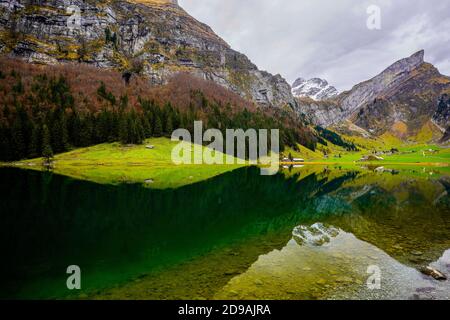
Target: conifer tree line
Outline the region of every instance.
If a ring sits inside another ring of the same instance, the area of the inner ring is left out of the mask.
[[[316,126],[315,129],[318,132],[319,136],[319,142],[325,146],[327,146],[329,141],[334,144],[338,146],[340,146],[344,148],[348,151],[358,151],[358,149],[356,145],[352,142],[348,142],[344,140],[341,136],[329,130],[319,126]]]
[[[170,136],[175,129],[184,128],[193,133],[194,120],[204,120],[204,130],[215,128],[222,130],[225,136],[225,129],[272,129],[279,128],[281,138],[280,145],[282,151],[286,145],[295,147],[298,142],[314,150],[315,141],[297,130],[283,127],[282,121],[259,112],[251,112],[245,109],[237,112],[232,110],[230,105],[223,106],[215,102],[209,101],[200,91],[193,93],[200,102],[198,107],[191,104],[187,110],[182,111],[168,103],[161,106],[152,101],[139,98],[138,106],[130,106],[127,95],[118,97],[108,91],[105,84],[101,83],[96,91],[99,98],[109,106],[96,111],[80,111],[77,107],[68,83],[64,77],[52,78],[45,75],[37,76],[31,89],[31,94],[25,92],[19,75],[13,89],[13,104],[2,106],[0,117],[0,161],[11,161],[29,158],[43,157],[49,158],[56,154],[80,147],[84,147],[107,142],[119,142],[123,144],[141,144],[146,138],[155,137]]]

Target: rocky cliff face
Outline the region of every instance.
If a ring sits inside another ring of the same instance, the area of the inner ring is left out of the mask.
[[[316,105],[307,101],[299,100],[300,110],[310,115],[310,119],[319,124],[326,127],[343,124],[348,125],[348,121],[359,128],[374,135],[381,135],[387,132],[392,133],[401,138],[406,139],[417,135],[425,128],[430,131],[438,131],[431,121],[433,117],[434,124],[445,123],[445,111],[441,111],[438,115],[432,116],[436,113],[439,99],[443,93],[450,90],[450,78],[440,74],[436,68],[428,63],[424,62],[424,51],[420,51],[407,58],[400,60],[372,79],[354,86],[352,90],[343,93],[331,101],[324,101]],[[441,126],[441,130],[446,130],[445,125]]]
[[[288,105],[296,111],[297,105],[291,93],[289,84],[280,76],[261,71],[244,55],[231,49],[228,44],[215,34],[208,26],[197,21],[178,6],[177,1],[169,0],[116,1],[112,0],[94,1],[90,0],[0,0],[0,54],[18,57],[34,63],[54,64],[72,62],[80,62],[94,65],[100,68],[113,68],[129,74],[136,72],[143,74],[154,84],[165,84],[175,73],[186,72],[217,83],[263,106],[282,107]]]
[[[438,107],[434,115],[433,116],[433,122],[444,130],[450,125],[450,98],[448,94],[443,94],[439,100]]]
[[[303,98],[307,97],[312,99],[318,101],[334,98],[339,94],[336,88],[328,84],[326,80],[318,78],[314,78],[309,80],[306,80],[302,78],[298,78],[292,85],[292,92],[295,97],[299,98]]]
[[[384,95],[389,92],[395,92],[396,87],[413,77],[412,71],[413,71],[424,63],[424,51],[422,50],[409,57],[396,62],[381,73],[372,79],[354,86],[350,91],[345,92],[340,95],[339,100],[340,104],[344,110],[343,118],[347,118],[354,112],[378,96]]]
[[[432,118],[433,123],[437,125],[444,133],[444,135],[441,142],[448,142],[450,139],[450,96],[446,93],[441,96],[439,100],[438,107]]]
[[[378,92],[373,99],[365,102],[351,117],[352,122],[374,134],[380,135],[386,132],[390,132],[401,138],[408,138],[416,136],[426,127],[433,126],[432,131],[438,131],[431,121],[437,109],[439,99],[443,91],[450,89],[450,78],[441,75],[437,69],[430,64],[423,62],[423,52],[421,52],[418,60],[412,60],[410,64],[400,64],[409,61],[405,60],[401,61],[395,65],[399,69],[387,69],[393,72],[403,70],[400,76],[396,77],[394,81],[389,83],[386,88]],[[391,72],[384,75],[389,79]],[[418,57],[416,53],[412,58]]]
[[[311,123],[323,127],[328,127],[334,123],[335,119],[340,119],[344,111],[339,105],[336,100],[331,100],[317,101],[311,98],[307,97],[299,97],[297,99],[299,112],[305,115],[307,120]]]

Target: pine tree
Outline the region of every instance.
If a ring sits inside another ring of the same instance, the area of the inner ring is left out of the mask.
[[[148,110],[145,115],[146,119],[147,119],[149,126],[149,137],[153,135],[154,131],[154,125],[155,123],[154,114],[152,110]]]
[[[4,161],[8,161],[11,160],[11,150],[10,135],[9,128],[5,125],[7,124],[0,123],[0,160]]]
[[[139,139],[137,128],[137,124],[135,120],[135,118],[132,114],[128,114],[127,120],[128,132],[128,143],[134,144],[138,144],[137,143]]]
[[[3,109],[3,115],[7,120],[9,117],[11,113],[10,110],[11,109],[7,106],[9,105],[5,105]]]
[[[16,84],[13,85],[12,90],[14,93],[20,95],[24,93],[24,87],[21,79],[19,78],[16,83]]]
[[[152,134],[151,126],[149,120],[147,119],[149,118],[144,115],[142,119],[143,130],[144,134],[144,138],[150,138]]]
[[[116,112],[113,112],[111,116],[111,120],[110,129],[108,137],[108,141],[111,142],[115,141],[120,140],[119,135],[119,113],[115,111]]]
[[[40,137],[39,126],[35,124],[32,124],[31,134],[30,141],[28,148],[28,157],[31,158],[35,158],[39,156],[39,141]]]
[[[11,139],[14,159],[18,160],[23,159],[26,155],[26,148],[23,129],[23,124],[21,119],[18,115],[15,120],[11,129]]]
[[[44,157],[46,161],[46,162],[48,165],[53,157],[53,152],[50,141],[50,133],[48,129],[47,125],[44,124],[42,130],[42,157]]]
[[[54,151],[58,153],[68,150],[69,146],[69,138],[65,113],[60,107],[53,114],[50,118],[51,138],[51,144]]]
[[[144,136],[144,131],[141,120],[140,119],[137,113],[133,110],[133,111],[127,114],[128,137],[128,143],[136,144],[140,144],[143,142]]]
[[[165,127],[165,132],[167,136],[171,136],[174,130],[173,131],[173,126],[172,117],[170,113],[167,118],[166,124]]]
[[[96,133],[97,143],[102,143],[107,141],[109,136],[111,120],[110,122],[110,115],[108,111],[104,110],[103,110],[98,117],[96,123],[95,130],[96,128]]]
[[[181,121],[180,116],[180,114],[178,110],[174,110],[172,117],[173,121],[173,129],[180,128]],[[215,125],[213,128],[217,128]]]
[[[62,112],[60,122],[61,120],[61,137],[62,151],[66,151],[69,150],[70,146],[69,139],[70,141],[67,125],[67,121],[66,117],[65,112]]]
[[[156,137],[161,137],[163,132],[162,123],[161,119],[159,115],[155,115],[155,122],[154,126],[153,135]]]
[[[119,107],[121,111],[124,111],[128,106],[129,100],[128,95],[124,94],[126,95],[120,96],[120,98]]]
[[[73,111],[69,118],[67,122],[67,128],[69,139],[72,145],[77,147],[81,146],[81,120],[78,113],[74,110]]]
[[[93,144],[93,128],[94,130],[93,118],[91,114],[88,114],[81,118],[80,127],[80,145],[81,147],[85,147]]]
[[[98,89],[97,90],[97,95],[102,98],[110,102],[112,106],[115,106],[116,102],[116,98],[113,94],[113,93],[106,90],[106,87],[103,81],[102,81]]]
[[[119,134],[118,132],[119,139],[122,144],[127,144],[129,140],[128,133],[128,120],[126,114],[122,113],[119,116]]]
[[[138,137],[137,144],[142,144],[145,138],[145,133],[143,125],[140,117],[136,117],[136,123],[137,133]]]

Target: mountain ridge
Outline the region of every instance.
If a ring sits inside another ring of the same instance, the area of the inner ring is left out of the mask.
[[[438,128],[443,134],[449,125],[447,116],[440,117],[433,115],[437,112],[439,99],[443,93],[450,91],[450,78],[441,74],[432,64],[424,61],[425,50],[420,50],[409,57],[399,60],[374,77],[356,85],[350,90],[342,93],[329,101],[313,102],[303,99],[298,100],[300,109],[311,122],[326,127],[334,127],[338,132],[343,125],[346,132],[348,128],[346,121],[350,120],[351,123],[364,131],[376,136],[389,132],[402,139],[413,139],[426,129],[429,140],[435,141],[439,138],[436,133]],[[432,121],[434,117],[441,120],[439,128],[436,121]]]
[[[338,98],[339,102],[344,110],[344,116],[347,117],[353,112],[365,104],[371,99],[383,92],[404,81],[410,71],[414,70],[417,67],[424,63],[424,50],[420,50],[409,57],[399,60],[391,65],[376,76],[368,80],[355,85],[351,90],[343,92]]]
[[[79,8],[81,14],[79,26],[71,30],[67,24],[70,15],[66,11],[66,2],[56,0],[42,0],[39,6],[33,6],[27,1],[0,1],[0,54],[20,58],[32,63],[55,64],[75,61],[94,65],[100,68],[108,68],[131,74],[138,72],[147,77],[153,85],[166,84],[172,76],[180,72],[187,72],[206,80],[212,81],[263,107],[273,107],[280,108],[288,106],[293,110],[297,110],[297,104],[291,93],[289,84],[279,75],[274,75],[260,70],[244,55],[234,50],[208,26],[198,21],[191,16],[174,1],[154,0],[146,1],[74,0],[70,3]]]

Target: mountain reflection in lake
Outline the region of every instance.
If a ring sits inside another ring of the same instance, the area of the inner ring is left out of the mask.
[[[52,174],[1,168],[0,198],[2,205],[0,243],[4,258],[1,267],[4,278],[0,292],[0,298],[33,298],[208,299],[212,298],[277,299],[388,298],[394,299],[423,298],[449,298],[448,282],[439,282],[421,274],[418,270],[431,264],[443,273],[450,274],[450,264],[447,251],[450,247],[450,217],[449,176],[434,169],[433,175],[421,169],[408,169],[397,172],[310,167],[306,166],[269,177],[260,176],[259,168],[243,168],[200,183],[172,190],[151,190],[138,185],[109,186],[80,181]],[[338,231],[334,237],[315,245],[293,237],[293,230],[300,226],[308,227],[318,223]],[[66,267],[77,264],[82,269],[82,290],[75,293],[66,289]],[[366,289],[367,269],[371,265],[379,266],[382,272],[382,288],[376,291]]]

